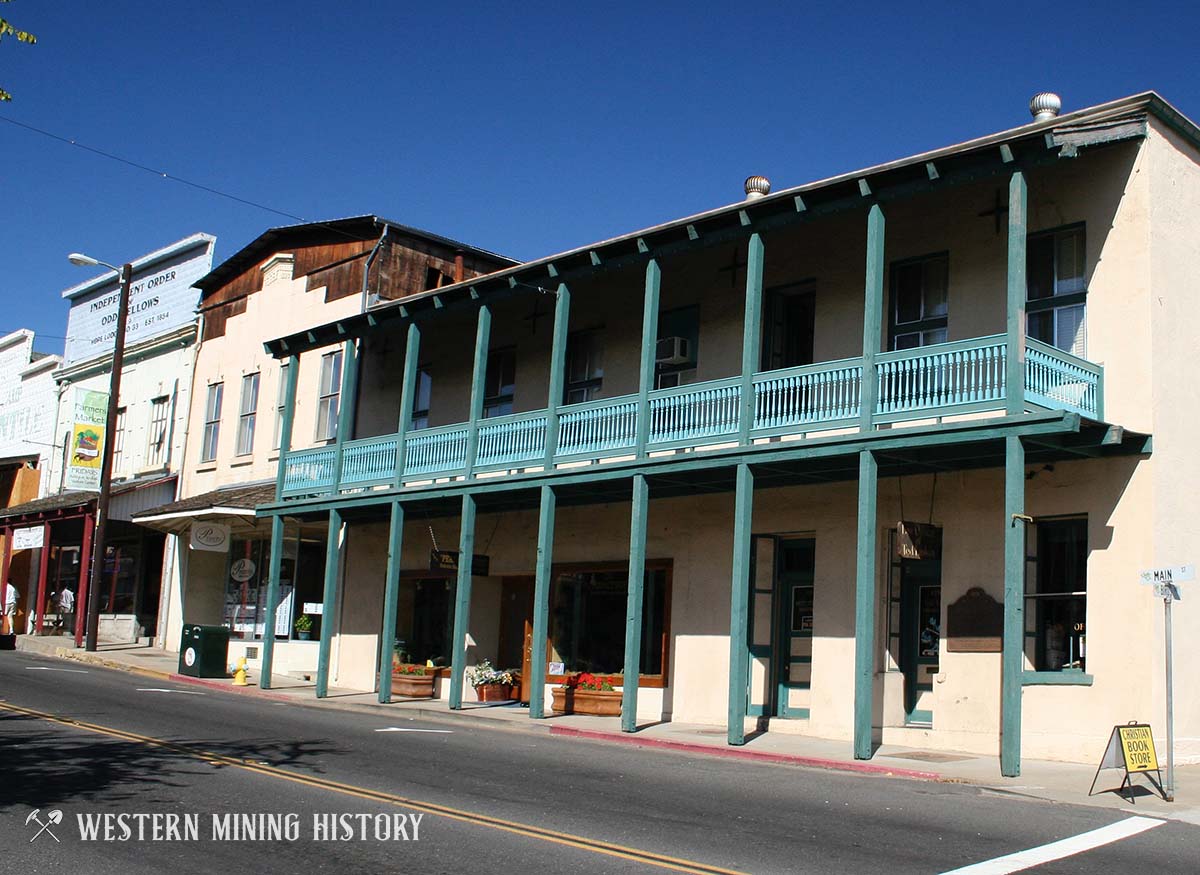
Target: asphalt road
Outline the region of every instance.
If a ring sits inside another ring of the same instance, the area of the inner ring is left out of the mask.
[[[976,787],[859,775],[648,750],[512,730],[285,704],[19,653],[0,653],[0,841],[6,871],[91,873],[356,871],[422,873],[504,872],[521,866],[535,872],[700,872],[941,873],[1115,825],[1129,826],[1129,813],[996,794]],[[1031,869],[1039,873],[1117,872],[1196,873],[1200,867],[1200,827],[1167,821],[1135,835]],[[235,824],[280,829],[278,839],[215,840],[214,829],[233,829]],[[114,841],[82,839],[79,818],[111,829]],[[177,815],[181,840],[169,840],[167,815]],[[185,831],[190,818],[196,827],[195,841]]]

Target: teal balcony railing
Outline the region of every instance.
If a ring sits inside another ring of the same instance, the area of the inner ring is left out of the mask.
[[[873,376],[877,389],[872,421],[879,424],[1005,409],[1006,344],[1004,334],[876,355]],[[757,373],[753,377],[754,406],[751,439],[783,434],[805,434],[861,425],[863,360],[847,359]],[[399,482],[421,481],[545,464],[549,411],[541,410],[483,420],[479,423],[475,458],[468,462],[469,425],[459,424],[408,433],[405,442],[405,468]],[[650,392],[648,452],[737,441],[742,381],[735,377]],[[553,462],[631,455],[637,447],[638,396],[628,395],[557,407],[558,437]],[[1024,394],[1026,406],[1069,410],[1094,419],[1103,419],[1103,368],[1043,343],[1027,340]],[[338,492],[396,482],[396,434],[345,442]],[[286,454],[283,496],[288,498],[334,492],[335,448],[325,447]]]

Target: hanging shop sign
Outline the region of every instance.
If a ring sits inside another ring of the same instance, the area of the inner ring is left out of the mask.
[[[65,486],[70,489],[99,491],[108,405],[108,394],[81,388],[75,388],[73,424],[68,449],[68,460],[65,475]]]
[[[1154,773],[1158,775],[1157,789],[1163,792],[1162,777],[1150,725],[1132,722],[1125,725],[1114,726],[1101,763],[1093,780],[1090,795],[1094,792],[1096,780],[1100,771],[1107,769],[1124,769],[1123,781],[1116,792],[1121,793],[1127,786],[1132,787],[1132,775],[1140,773]]]
[[[942,529],[937,526],[908,521],[899,521],[897,525],[896,549],[898,558],[919,560],[940,559],[942,546]]]
[[[431,550],[430,559],[430,570],[437,571],[458,572],[460,552],[456,551]],[[473,554],[471,572],[473,576],[488,576],[490,569],[490,556],[481,554]]]
[[[25,528],[15,529],[12,533],[12,550],[38,549],[44,545],[44,526],[35,526]]]
[[[225,553],[229,551],[230,531],[229,526],[224,524],[203,522],[204,523],[193,523],[190,532],[190,549]]]
[[[257,571],[256,563],[251,558],[241,558],[231,563],[229,575],[231,579],[239,583],[244,583],[248,582],[254,578]]]

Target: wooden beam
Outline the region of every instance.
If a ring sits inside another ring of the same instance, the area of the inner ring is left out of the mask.
[[[643,238],[638,237],[636,241],[637,248],[639,252],[645,254],[650,252],[650,249]]]
[[[321,617],[316,685],[316,697],[321,698],[327,697],[331,643],[336,614],[339,562],[341,551],[342,517],[339,508],[330,508],[328,517],[327,538]]]
[[[457,584],[453,625],[451,684],[449,694],[449,708],[457,710],[462,708],[464,676],[466,668],[466,637],[469,631],[472,572],[476,514],[475,497],[465,493],[462,497],[461,522]]]
[[[275,639],[275,619],[278,611],[283,548],[285,536],[284,519],[281,515],[271,519],[271,535],[269,561],[267,576],[267,588],[259,679],[259,688],[265,690],[270,689],[272,684],[273,654]]]
[[[639,458],[645,458],[650,426],[649,394],[653,387],[655,372],[655,359],[661,280],[661,271],[657,259],[651,258],[646,267],[642,331],[637,408],[635,455]]]
[[[742,209],[737,212],[741,227],[749,227],[752,223],[747,211]]]
[[[860,430],[867,433],[873,429],[873,417],[877,399],[877,381],[875,377],[875,357],[879,350],[882,325],[885,236],[886,223],[881,207],[875,203],[870,209],[868,216],[865,279],[862,376],[860,396]]]
[[[569,319],[571,298],[569,288],[565,283],[561,283],[557,290],[553,328],[547,407],[547,417],[544,466],[547,472],[552,471],[558,444],[559,419],[558,409],[563,403],[567,348],[569,336]]]
[[[1006,437],[1004,539],[1004,621],[1002,642],[1001,681],[1002,712],[1001,717],[1001,772],[1006,777],[1019,777],[1021,768],[1021,707],[1024,648],[1024,626],[1025,524],[1019,517],[1024,514],[1025,490],[1025,457],[1024,446],[1019,436]]]
[[[552,261],[546,265],[547,269],[548,276],[551,278],[556,278],[559,276],[559,272],[556,266]]]
[[[648,512],[648,485],[644,475],[635,473],[632,483],[632,499],[625,644],[621,717],[621,729],[625,732],[635,732],[637,727],[637,707],[642,643],[646,539]]]
[[[403,503],[394,500],[391,504],[389,526],[388,549],[385,570],[385,586],[383,614],[378,657],[378,701],[382,704],[391,703],[391,666],[397,621],[405,513]]]
[[[1000,149],[1001,159],[1003,163],[1012,163],[1014,159],[1013,153],[1010,144],[1001,144],[999,148]]]
[[[1027,189],[1023,172],[1017,171],[1012,174],[1009,187],[1007,256],[1006,372],[1006,412],[1012,416],[1024,412],[1026,318],[1025,314],[1026,282]]]
[[[801,195],[797,194],[793,199],[796,212],[805,212],[808,208],[806,203]]]
[[[859,759],[870,759],[873,752],[875,642],[876,538],[878,466],[874,454],[864,450],[860,455],[859,474],[855,611],[854,722],[853,738],[854,758]]]
[[[549,602],[553,571],[553,547],[556,510],[556,494],[552,486],[544,485],[540,490],[539,521],[537,551],[535,567],[535,585],[532,626],[529,715],[531,719],[541,719],[546,715],[544,702],[546,679]]]
[[[755,412],[755,401],[753,385],[753,375],[760,365],[763,279],[765,252],[761,235],[756,233],[750,237],[747,253],[746,278],[746,291],[743,322],[742,364],[740,390],[739,429],[739,443],[744,446],[749,445]]]
[[[931,181],[939,179],[939,173],[934,162],[927,162],[925,165],[928,177]]]
[[[407,433],[411,428],[413,412],[416,399],[416,385],[419,361],[421,331],[416,323],[409,323],[406,341],[406,348],[402,374],[401,395],[397,423],[396,437],[395,472],[392,487],[398,490],[402,488],[406,462],[406,445]]]
[[[696,241],[700,239],[700,235],[694,224],[687,224],[686,229],[689,240]]]
[[[727,740],[730,745],[742,745],[746,742],[744,726],[747,709],[749,671],[748,627],[754,476],[747,464],[739,464],[736,471],[735,505],[733,521],[733,540],[731,594],[729,681],[727,716]]]
[[[464,474],[469,480],[476,460],[479,423],[483,415],[484,398],[487,362],[490,339],[491,313],[489,304],[483,304],[479,307],[470,399],[470,405]]]
[[[476,301],[480,300],[480,294],[478,290],[475,286],[470,286],[468,289],[470,299]]]
[[[279,461],[276,473],[276,501],[281,500],[285,483],[287,467],[286,462],[292,441],[299,365],[299,355],[293,355],[288,358],[286,365],[287,375],[284,390],[283,409],[280,433]]]
[[[866,178],[859,178],[857,181],[861,197],[867,197],[872,194],[870,186]]]
[[[336,494],[340,489],[344,458],[344,446],[354,425],[358,368],[357,348],[355,340],[347,340],[343,346],[341,384],[339,390],[337,423],[335,436],[332,481],[332,489]]]
[[[590,260],[593,266],[597,267],[601,265],[602,261],[599,253],[595,250],[590,250],[589,253]]]

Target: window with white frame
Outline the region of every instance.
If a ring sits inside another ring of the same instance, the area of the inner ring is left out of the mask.
[[[282,426],[286,403],[286,389],[290,365],[286,361],[281,363],[277,392],[273,442],[272,449],[279,449],[281,445]]]
[[[948,338],[948,254],[941,253],[895,262],[890,266],[891,294],[890,345],[892,350],[904,350],[946,342]]]
[[[205,408],[205,416],[201,450],[201,462],[215,461],[217,454],[223,392],[223,383],[209,384]]]
[[[242,381],[236,449],[237,456],[252,455],[256,420],[260,373],[256,373],[243,375]]]
[[[342,377],[343,353],[339,351],[327,353],[322,356],[319,389],[316,430],[316,440],[333,440],[337,437],[340,386]]]
[[[431,386],[432,382],[431,373],[428,366],[419,366],[416,374],[415,393],[413,404],[412,420],[410,428],[414,430],[429,428],[429,414],[431,399]]]
[[[167,457],[167,443],[169,438],[170,396],[162,396],[151,400],[151,413],[147,447],[147,467],[157,467],[165,464]]]
[[[116,477],[124,472],[124,449],[126,425],[126,416],[127,408],[120,406],[117,410],[115,427],[113,437],[112,473]]]
[[[600,396],[604,376],[603,359],[603,336],[599,329],[574,332],[569,336],[567,345],[564,392],[564,403],[569,404],[590,401]]]
[[[1088,550],[1087,517],[1040,518],[1027,527],[1025,617],[1026,655],[1037,671],[1085,671],[1086,659],[1087,558]]]
[[[1078,225],[1032,235],[1027,239],[1027,300],[1026,304],[1028,336],[1083,358],[1086,349],[1085,310],[1087,292],[1085,274],[1085,239],[1084,226]]]

